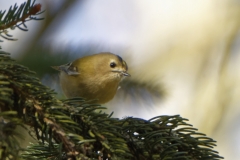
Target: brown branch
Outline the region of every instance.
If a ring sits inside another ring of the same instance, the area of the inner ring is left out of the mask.
[[[75,149],[75,144],[69,140],[69,139],[66,135],[65,131],[61,128],[61,126],[56,123],[53,119],[46,117],[43,111],[43,108],[40,106],[38,101],[33,98],[29,98],[33,103],[37,113],[38,113],[40,117],[42,117],[43,122],[47,124],[52,131],[55,136],[54,136],[55,138],[54,139],[63,144],[63,148],[65,149],[67,155],[71,157],[72,156],[76,156],[80,153]],[[23,95],[26,96],[28,95]],[[32,127],[34,127],[33,125]]]
[[[29,12],[23,15],[22,16],[22,17],[16,20],[6,24],[0,26],[0,30],[4,30],[11,27],[15,25],[19,22],[25,22],[26,19],[32,15],[36,15],[37,13],[41,11],[41,4],[35,4],[29,11]]]
[[[1,111],[8,111],[14,108],[18,112],[18,116],[22,118],[25,115],[30,114],[34,116],[32,117],[41,123],[42,124],[46,124],[52,132],[54,140],[59,144],[62,143],[63,149],[69,159],[73,158],[79,155],[80,154],[75,147],[76,147],[74,143],[70,139],[67,135],[67,134],[62,127],[60,123],[59,125],[54,118],[49,117],[49,114],[46,114],[46,110],[40,101],[36,97],[29,93],[34,91],[34,88],[31,87],[31,85],[26,85],[26,89],[24,85],[20,85],[17,83],[21,83],[23,82],[19,82],[17,78],[15,78],[15,74],[19,74],[18,73],[15,69],[16,72],[12,73],[7,71],[16,67],[20,68],[20,66],[14,66],[14,64],[10,64],[8,65],[6,64],[3,70],[0,70],[0,74],[3,76],[6,76],[6,81],[7,79],[9,83],[8,87],[12,89],[13,90],[12,95],[10,95],[14,102],[12,107],[5,106],[1,106]],[[31,127],[38,128],[39,128],[36,124],[31,121],[25,120],[25,124]],[[23,101],[21,102],[19,101],[19,97]],[[50,100],[54,101],[55,99],[53,98]],[[36,113],[37,117],[33,115]],[[31,106],[32,107],[27,107],[27,106]],[[21,87],[18,86],[23,86]]]
[[[79,153],[75,148],[75,144],[65,135],[67,135],[60,125],[57,124],[55,120],[47,117],[42,106],[38,105],[40,104],[38,100],[37,100],[33,97],[29,96],[29,94],[23,91],[17,87],[13,85],[11,87],[18,93],[22,95],[24,96],[22,97],[26,97],[26,101],[31,102],[32,102],[33,106],[34,106],[35,110],[39,116],[37,117],[41,117],[41,120],[48,125],[51,130],[55,136],[54,135],[54,139],[59,143],[62,143],[64,149],[68,158],[71,157],[75,157],[80,154]],[[29,126],[34,127],[34,123],[28,123]],[[25,114],[27,113],[26,108],[23,109],[23,110],[24,115]],[[14,84],[13,82],[12,84]]]

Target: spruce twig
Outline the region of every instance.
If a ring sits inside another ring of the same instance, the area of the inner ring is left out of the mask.
[[[9,28],[13,29],[16,27],[24,31],[28,31],[27,27],[25,23],[26,21],[35,20],[42,20],[42,18],[37,18],[36,15],[41,14],[41,4],[34,4],[35,2],[35,0],[32,3],[31,0],[28,0],[28,1],[20,5],[20,7],[18,7],[16,3],[15,5],[9,8],[8,12],[4,11],[0,11],[0,36],[5,39],[10,40],[18,40],[11,37],[13,36],[7,33]]]

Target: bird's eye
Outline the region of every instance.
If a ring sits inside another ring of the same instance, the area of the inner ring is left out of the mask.
[[[116,63],[115,62],[111,62],[110,65],[111,69],[112,68],[116,67]]]

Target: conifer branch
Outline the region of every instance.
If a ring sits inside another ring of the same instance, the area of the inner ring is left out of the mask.
[[[35,2],[35,0],[32,3],[31,0],[28,0],[28,1],[20,5],[20,7],[16,6],[18,5],[16,3],[13,7],[11,6],[8,11],[9,12],[4,11],[0,11],[0,36],[8,40],[17,40],[11,37],[13,36],[7,33],[9,28],[13,29],[16,27],[24,31],[28,31],[27,27],[25,23],[26,21],[35,20],[42,20],[42,18],[37,18],[35,15],[41,14],[41,4],[34,4]]]
[[[174,160],[181,159],[189,160],[196,159],[209,159],[218,160],[223,158],[213,149],[216,142],[204,134],[196,132],[198,130],[185,122],[186,120],[178,115],[172,116],[160,116],[147,120],[129,117],[121,120],[116,118],[111,118],[112,114],[108,114],[96,111],[106,109],[100,105],[88,104],[84,99],[78,98],[60,101],[53,96],[54,92],[41,84],[39,80],[34,75],[34,73],[23,66],[18,64],[10,58],[8,53],[0,52],[0,102],[1,116],[5,122],[17,125],[23,123],[33,128],[35,132],[35,136],[39,140],[39,144],[34,144],[30,146],[22,156],[27,159],[35,158],[58,159],[112,159],[170,159]],[[2,150],[3,154],[0,158],[4,158],[14,156],[21,150],[18,145],[14,145],[15,139],[5,139],[0,140],[0,148],[7,148]],[[15,127],[11,127],[11,132],[3,132],[6,137],[12,137],[14,132]],[[11,151],[18,150],[15,154]]]

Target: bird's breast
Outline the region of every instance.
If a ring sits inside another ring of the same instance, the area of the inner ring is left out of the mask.
[[[77,97],[82,97],[86,99],[87,100],[97,100],[94,102],[102,104],[105,103],[109,101],[113,98],[116,93],[121,79],[115,75],[108,75],[104,76],[94,75],[85,75],[80,73],[78,76],[70,76],[62,72],[60,75],[60,83],[63,91],[66,96],[66,97],[70,98]]]

